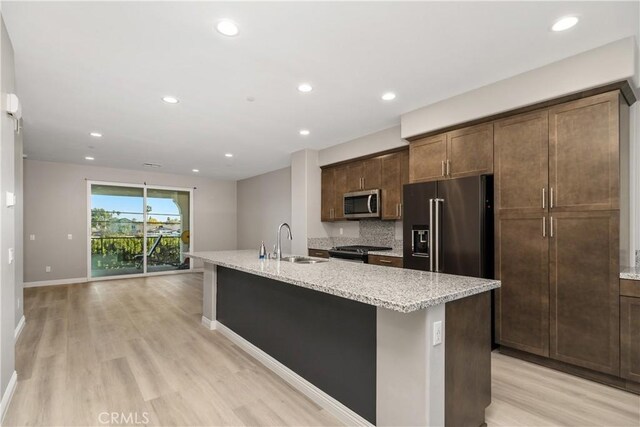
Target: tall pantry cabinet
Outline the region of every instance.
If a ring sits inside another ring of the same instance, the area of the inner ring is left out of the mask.
[[[600,372],[616,376],[620,375],[619,282],[620,253],[626,256],[626,242],[620,243],[621,232],[628,233],[627,216],[620,213],[628,209],[628,155],[628,105],[618,90],[499,120],[494,125],[495,215],[496,237],[496,275],[503,283],[496,295],[496,339],[501,345]]]

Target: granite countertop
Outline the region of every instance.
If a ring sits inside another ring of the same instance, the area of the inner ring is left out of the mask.
[[[488,291],[500,287],[500,281],[404,269],[392,269],[388,267],[331,260],[316,264],[298,264],[275,260],[259,260],[256,251],[252,250],[238,251],[197,252],[185,254],[206,262],[329,294],[364,303],[404,313],[410,312]]]
[[[619,276],[621,279],[634,280],[640,280],[640,267],[621,267]]]
[[[368,254],[371,255],[375,255],[392,257],[396,257],[403,258],[403,252],[402,248],[393,248],[395,249],[384,251],[369,251]]]

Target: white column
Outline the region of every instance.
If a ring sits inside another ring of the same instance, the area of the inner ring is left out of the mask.
[[[216,328],[216,308],[217,286],[217,266],[214,264],[205,262],[204,266],[203,287],[203,312],[201,321],[204,326],[212,330]]]
[[[377,308],[377,403],[376,426],[397,426],[401,425],[422,426],[444,426],[445,400],[445,360],[444,335],[445,303],[433,307],[406,314],[381,308]],[[442,321],[442,343],[434,346],[432,338],[433,322]]]

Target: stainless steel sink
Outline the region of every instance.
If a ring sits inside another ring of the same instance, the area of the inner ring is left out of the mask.
[[[317,258],[313,258],[301,256],[288,256],[290,257],[285,257],[281,258],[281,261],[289,262],[293,263],[302,264],[313,264],[325,262],[329,261],[326,259]]]

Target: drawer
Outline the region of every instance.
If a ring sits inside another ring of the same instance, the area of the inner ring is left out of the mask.
[[[640,281],[624,279],[620,279],[620,296],[636,297],[640,297]]]
[[[368,263],[371,264],[385,266],[401,268],[403,267],[403,259],[399,257],[393,257],[377,255],[368,255]]]
[[[309,256],[314,257],[325,258],[329,258],[329,254],[328,250],[324,250],[316,249],[309,248],[308,251]]]

